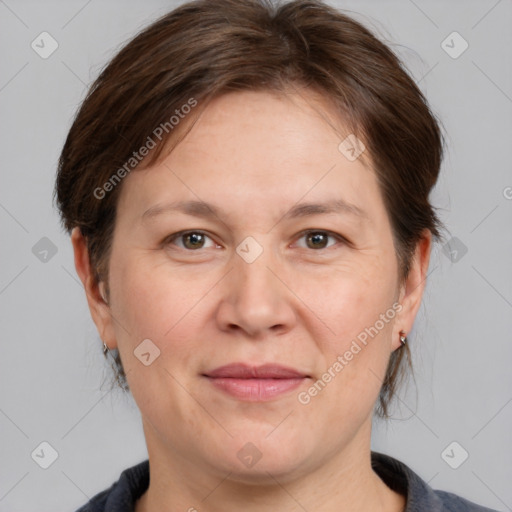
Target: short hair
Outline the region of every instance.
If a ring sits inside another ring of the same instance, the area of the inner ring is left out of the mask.
[[[195,0],[178,7],[151,24],[124,46],[105,67],[92,85],[72,124],[60,156],[54,194],[60,211],[63,227],[69,232],[78,226],[86,241],[95,278],[108,284],[108,264],[122,178],[133,169],[146,167],[157,161],[164,146],[176,137],[174,117],[183,112],[206,107],[212,99],[233,91],[269,91],[281,93],[302,87],[319,92],[331,103],[334,112],[347,128],[363,142],[371,159],[390,222],[401,282],[408,276],[413,255],[425,229],[429,229],[435,241],[442,239],[442,225],[428,197],[438,178],[443,152],[443,139],[439,125],[424,96],[393,51],[357,21],[319,0],[297,0],[275,4],[269,0]],[[391,354],[378,402],[377,415],[386,419],[390,402],[404,374],[404,353],[412,373],[411,353],[407,344]],[[127,391],[128,385],[118,351],[114,351],[118,384]],[[149,138],[157,143],[139,163],[133,152],[148,145]],[[157,127],[161,127],[158,138],[153,135]]]

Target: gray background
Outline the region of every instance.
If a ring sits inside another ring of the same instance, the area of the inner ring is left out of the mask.
[[[57,159],[73,115],[89,84],[117,48],[141,28],[177,4],[160,0],[36,2],[0,0],[0,74],[1,162],[0,216],[2,257],[0,269],[0,297],[2,348],[0,363],[0,511],[72,511],[112,483],[123,470],[147,457],[140,416],[132,399],[101,385],[110,370],[103,358],[99,339],[90,317],[84,293],[76,275],[69,238],[61,231],[51,197]],[[402,460],[435,488],[448,490],[501,511],[512,510],[511,404],[512,257],[512,2],[508,0],[454,1],[399,0],[393,1],[330,1],[332,5],[349,10],[391,44],[406,63],[446,128],[448,151],[433,200],[449,230],[447,247],[434,247],[426,295],[410,340],[417,377],[403,392],[390,423],[376,422],[372,447]],[[30,47],[43,30],[49,32],[60,46],[45,60]],[[59,455],[49,469],[42,469],[30,455],[46,440]],[[464,42],[456,36],[445,39],[456,30],[470,46],[455,59]],[[465,449],[470,456],[456,470],[449,466],[461,463]],[[47,237],[58,252],[42,252],[48,245]]]

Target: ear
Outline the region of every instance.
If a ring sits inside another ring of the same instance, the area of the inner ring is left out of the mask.
[[[399,302],[403,307],[396,319],[393,331],[392,349],[394,350],[402,346],[399,339],[401,330],[409,333],[413,326],[415,318],[420,306],[426,284],[426,278],[429,265],[431,250],[432,236],[431,231],[427,229],[422,232],[422,237],[418,243],[413,257],[411,263],[410,271],[405,281],[401,286],[399,298]]]
[[[79,228],[76,227],[72,230],[71,237],[74,253],[74,260],[77,273],[84,287],[91,316],[97,328],[99,334],[101,338],[107,345],[111,349],[117,348],[117,345],[110,307],[106,300],[104,291],[105,287],[105,282],[98,283],[95,278],[90,264],[90,260],[86,242]]]

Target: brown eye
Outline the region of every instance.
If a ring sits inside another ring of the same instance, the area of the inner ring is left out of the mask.
[[[205,239],[205,235],[196,232],[193,232],[182,235],[182,239],[184,242],[184,246],[189,249],[195,249],[202,248],[204,244]]]
[[[313,232],[306,235],[306,242],[308,247],[314,249],[322,249],[326,247],[328,243],[329,235],[324,232]]]
[[[210,248],[216,245],[214,241],[206,234],[200,231],[189,231],[187,232],[182,232],[176,233],[167,238],[165,243],[169,245],[174,245],[182,249],[194,251],[195,250]]]
[[[326,249],[339,243],[343,244],[346,240],[343,236],[329,231],[318,230],[303,231],[296,244],[297,246],[306,249],[310,249],[319,250]]]

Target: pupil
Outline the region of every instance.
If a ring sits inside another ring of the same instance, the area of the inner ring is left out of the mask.
[[[203,235],[198,233],[192,233],[185,236],[186,240],[185,245],[190,248],[197,248],[201,246],[203,241]]]
[[[308,236],[308,242],[312,242],[313,249],[314,248],[321,248],[325,247],[327,239],[328,238],[324,235],[326,234],[318,233],[313,233]]]

